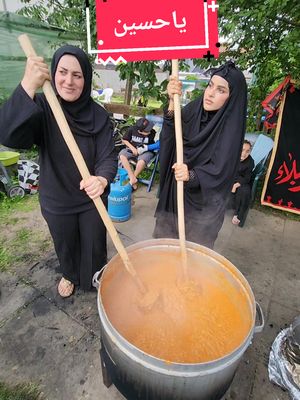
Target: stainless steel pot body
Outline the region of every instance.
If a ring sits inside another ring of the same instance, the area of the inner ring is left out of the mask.
[[[250,344],[254,333],[262,330],[264,325],[263,316],[260,306],[255,302],[253,293],[246,279],[228,260],[212,250],[194,243],[187,242],[187,250],[198,252],[206,257],[221,268],[226,268],[235,278],[237,283],[248,296],[252,319],[251,328],[243,343],[231,353],[219,359],[210,362],[193,364],[170,363],[152,356],[140,350],[122,337],[110,322],[103,305],[101,297],[101,285],[109,269],[117,262],[122,263],[117,254],[106,266],[100,281],[98,295],[98,308],[101,325],[101,336],[102,344],[105,355],[105,362],[114,383],[127,399],[138,400],[214,400],[220,399],[230,386],[239,363],[244,353]],[[157,239],[137,243],[127,248],[129,255],[133,257],[136,250],[154,247],[158,252],[166,246],[176,249],[180,248],[178,240],[170,239]],[[257,310],[261,322],[259,326],[255,326],[255,321]]]

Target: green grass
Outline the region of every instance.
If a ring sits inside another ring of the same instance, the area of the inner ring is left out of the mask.
[[[0,243],[0,272],[2,272],[6,271],[13,261],[13,257],[9,248],[5,246],[5,244],[4,243]]]
[[[0,271],[6,271],[15,266],[18,267],[20,263],[31,263],[39,260],[41,254],[49,250],[52,243],[50,236],[45,236],[45,233],[38,228],[33,230],[27,227],[27,217],[25,213],[39,209],[38,195],[33,195],[31,196],[26,196],[22,199],[10,199],[4,196],[0,202],[0,230],[5,234],[1,235],[0,246]],[[22,215],[15,215],[18,213],[22,213]]]
[[[152,168],[150,169],[146,169],[141,172],[139,176],[140,180],[141,179],[149,180],[151,176],[152,172]],[[157,173],[156,172],[154,182],[158,184],[159,182],[159,174]]]
[[[52,244],[50,237],[45,238],[43,234],[39,231],[31,231],[26,228],[21,228],[20,230],[16,231],[14,237],[8,241],[4,241],[0,242],[0,273],[9,270],[13,266],[17,266],[19,262],[34,263],[40,259],[40,255],[49,250],[49,249]]]
[[[35,209],[38,205],[38,195],[34,195],[26,196],[23,199],[19,198],[13,198],[11,199],[1,193],[0,200],[0,228],[3,223],[4,225],[11,224],[16,224],[19,220],[13,216],[15,212],[22,212],[31,211]]]
[[[31,232],[26,228],[22,228],[17,232],[16,236],[16,240],[18,243],[19,244],[26,244],[30,236]]]
[[[111,101],[112,103],[116,103],[123,104],[124,102],[124,96],[118,95],[113,95]]]
[[[15,217],[11,217],[9,221],[10,226],[11,225],[15,225],[20,222],[20,218]]]
[[[282,210],[275,209],[275,208],[263,205],[261,205],[260,200],[260,198],[255,200],[254,208],[266,214],[270,214],[270,215],[288,219],[298,221],[300,221],[300,215],[290,212],[286,212]]]
[[[45,397],[42,396],[40,391],[36,385],[31,383],[13,386],[0,382],[0,400],[41,400]]]

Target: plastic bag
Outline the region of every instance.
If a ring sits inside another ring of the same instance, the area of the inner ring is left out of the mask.
[[[285,329],[279,333],[272,345],[269,360],[268,370],[269,374],[269,380],[289,391],[290,396],[294,400],[300,400],[300,317],[297,316],[289,328]]]
[[[32,161],[26,160],[19,160],[18,163],[18,174],[19,184],[25,191],[25,193],[29,194],[33,194],[37,193],[38,189],[39,179],[39,165],[36,163]]]

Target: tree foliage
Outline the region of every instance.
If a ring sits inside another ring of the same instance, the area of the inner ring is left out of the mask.
[[[85,0],[34,0],[20,0],[25,5],[17,12],[20,14],[31,19],[44,22],[51,26],[58,27],[66,31],[74,34],[74,38],[78,39],[79,46],[87,52],[86,16],[85,7]],[[95,4],[91,5],[91,33],[93,38],[96,39],[95,8]],[[90,55],[89,56],[90,61],[94,62],[95,57]],[[64,41],[60,44],[64,44]]]
[[[119,64],[116,69],[120,72],[119,73],[121,80],[129,79],[132,85],[137,84],[138,88],[136,94],[138,98],[139,96],[140,105],[147,106],[148,101],[150,97],[153,97],[160,101],[164,104],[168,101],[165,93],[167,84],[167,80],[162,81],[159,85],[155,72],[159,67],[158,62],[152,61],[147,62],[130,62],[126,64]],[[171,61],[165,61],[162,70],[171,73]],[[184,60],[180,60],[179,65],[180,70],[187,70],[187,65]]]
[[[228,39],[228,54],[239,60],[239,63],[243,68],[255,73],[261,65],[270,61],[276,61],[279,67],[280,67],[275,78],[289,74],[295,77],[299,77],[300,67],[300,4],[298,0],[222,0],[220,7],[220,24],[221,34]]]
[[[139,105],[146,106],[148,101],[149,97],[153,97],[159,99],[160,101],[162,97],[160,84],[159,86],[155,72],[157,65],[153,62],[131,62],[127,64],[121,63],[116,68],[119,72],[120,79],[125,80],[130,80],[131,85],[138,84],[137,96],[139,99]]]
[[[85,1],[81,0],[38,0],[34,2],[31,0],[20,0],[25,6],[18,12],[26,17],[45,22],[53,26],[60,27],[66,31],[77,32],[82,32],[82,37],[83,41],[86,41],[86,26],[85,5]]]
[[[228,48],[225,54],[237,60],[242,69],[247,69],[254,74],[254,79],[250,88],[249,113],[249,120],[254,122],[253,115],[257,115],[259,120],[262,109],[260,103],[273,88],[289,74],[296,82],[300,77],[300,4],[298,0],[223,0],[220,7],[220,27],[222,35],[228,39]]]

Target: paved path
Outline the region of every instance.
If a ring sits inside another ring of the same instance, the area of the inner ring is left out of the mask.
[[[125,398],[112,385],[108,390],[102,382],[99,354],[99,320],[96,302],[96,292],[84,293],[78,291],[71,298],[63,300],[57,295],[56,286],[60,276],[58,263],[53,252],[41,256],[40,262],[35,265],[25,265],[14,274],[0,273],[2,292],[0,302],[0,379],[11,383],[32,381],[39,384],[48,400],[120,400]],[[300,315],[300,295],[299,251],[300,223],[251,210],[245,225],[242,229],[231,224],[231,215],[227,215],[214,250],[227,257],[245,275],[265,313],[266,321],[264,332],[255,336],[252,344],[243,357],[234,380],[224,399],[229,400],[289,400],[288,394],[269,382],[267,369],[270,346],[280,330],[288,326],[296,315]],[[154,222],[153,214],[156,204],[155,189],[148,195],[143,186],[134,195],[133,216],[128,222],[115,224],[126,246],[138,241],[151,238]],[[115,250],[109,241],[109,254],[113,255]]]

